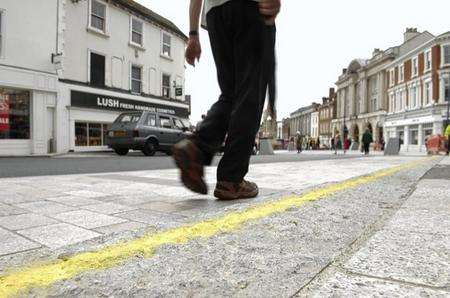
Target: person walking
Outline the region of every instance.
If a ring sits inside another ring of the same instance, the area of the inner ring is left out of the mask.
[[[373,139],[372,135],[369,130],[370,129],[366,129],[366,130],[362,137],[362,141],[365,155],[369,155],[370,145],[373,141]]]
[[[188,44],[186,51],[186,60],[190,65],[195,66],[195,60],[199,61],[201,54],[201,46],[199,36],[199,21],[203,3],[202,26],[208,30],[214,60],[216,65],[218,81],[221,92],[219,99],[210,109],[198,130],[193,135],[174,146],[173,154],[176,164],[180,170],[182,183],[192,191],[206,195],[208,191],[204,178],[204,166],[210,165],[215,154],[227,135],[224,153],[217,170],[217,182],[214,194],[217,198],[226,200],[257,197],[259,191],[257,185],[244,179],[247,173],[255,138],[259,128],[266,95],[269,94],[269,111],[274,117],[275,107],[275,39],[276,33],[275,20],[280,10],[280,0],[190,0],[190,30]]]
[[[446,137],[446,141],[447,155],[449,155],[450,153],[450,124],[448,124],[445,130],[444,135]]]
[[[299,132],[297,132],[296,141],[296,146],[297,152],[298,154],[302,152],[302,148],[303,142],[302,137]]]

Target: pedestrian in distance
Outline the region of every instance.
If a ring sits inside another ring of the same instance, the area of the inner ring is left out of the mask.
[[[206,195],[208,191],[204,178],[204,166],[210,165],[215,154],[227,135],[223,156],[219,163],[217,171],[217,182],[214,194],[217,198],[227,200],[257,197],[259,191],[256,184],[245,180],[256,135],[259,129],[266,96],[269,93],[269,112],[275,120],[275,40],[276,33],[275,21],[280,9],[280,0],[190,0],[190,31],[186,54],[186,60],[190,65],[195,66],[195,62],[200,60],[201,50],[199,35],[200,16],[203,5],[202,25],[208,32],[217,72],[217,76],[221,94],[217,102],[212,105],[200,127],[193,135],[174,146],[173,155],[180,172],[183,184],[192,191]]]
[[[302,137],[299,132],[297,132],[296,141],[296,146],[297,152],[298,154],[302,152],[302,149],[303,141]]]
[[[370,145],[372,142],[373,144],[373,139],[372,135],[369,130],[370,129],[366,129],[366,130],[362,137],[362,141],[365,155],[369,155]]]

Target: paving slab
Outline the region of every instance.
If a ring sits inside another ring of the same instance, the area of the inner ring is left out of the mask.
[[[164,229],[179,226],[181,223],[186,222],[186,217],[178,215],[158,212],[150,210],[133,210],[135,211],[130,211],[116,214],[115,216],[129,220],[144,223],[154,227]]]
[[[22,214],[29,212],[27,211],[22,209],[6,204],[0,203],[0,216],[6,216]]]
[[[4,229],[0,228],[0,255],[6,255],[20,252],[41,247],[38,243],[33,242],[25,238]]]
[[[115,203],[111,202],[105,202],[107,203],[102,203],[84,206],[82,208],[84,209],[103,214],[110,215],[123,212],[128,211],[139,209],[139,207],[132,207],[125,205]]]
[[[149,225],[139,222],[124,222],[126,223],[115,224],[113,225],[96,228],[94,230],[99,233],[106,234],[112,234],[124,232],[129,231],[133,231],[143,229],[147,229]]]
[[[77,191],[74,191],[66,192],[66,194],[74,196],[78,196],[86,198],[94,198],[106,196],[106,194],[98,192],[86,190],[81,190]]]
[[[47,215],[56,214],[71,211],[76,210],[76,208],[61,204],[49,201],[38,201],[36,202],[18,204],[17,207],[36,213]]]
[[[16,215],[4,217],[0,217],[0,226],[7,229],[12,230],[21,230],[41,226],[49,225],[58,223],[58,221],[42,215],[30,213],[26,214]]]
[[[312,297],[316,298],[327,297],[390,297],[411,297],[429,297],[444,298],[450,296],[450,292],[438,289],[434,289],[427,287],[416,286],[378,279],[360,276],[350,275],[338,272],[324,282],[322,286],[313,293],[295,295],[298,297]]]
[[[92,205],[101,203],[101,201],[87,198],[83,197],[71,196],[64,196],[58,197],[46,198],[46,200],[51,201],[70,206],[74,207],[78,207],[88,205]]]
[[[18,233],[41,244],[54,249],[74,244],[95,238],[101,236],[101,234],[88,230],[68,224],[62,223],[63,224],[58,224],[47,226],[29,229],[18,231]]]
[[[55,215],[53,217],[61,221],[85,228],[90,229],[122,223],[127,221],[127,220],[120,218],[102,214],[85,210],[78,210],[76,211],[72,211]]]

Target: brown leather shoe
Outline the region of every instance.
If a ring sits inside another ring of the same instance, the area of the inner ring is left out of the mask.
[[[223,182],[217,182],[216,187],[214,194],[215,197],[222,200],[232,200],[249,198],[253,198],[257,196],[259,192],[258,186],[254,183],[243,180],[241,183],[226,182],[222,181]]]
[[[184,185],[189,189],[194,192],[202,194],[207,194],[207,186],[203,179],[204,173],[203,160],[203,156],[200,150],[194,142],[188,139],[185,139],[176,144],[173,148],[173,157],[176,164],[181,171],[181,179]]]

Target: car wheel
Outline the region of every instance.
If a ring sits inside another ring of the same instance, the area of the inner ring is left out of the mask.
[[[156,147],[153,141],[147,141],[142,151],[146,156],[154,156],[156,152]]]
[[[115,153],[121,156],[124,156],[128,154],[129,153],[129,149],[123,148],[117,148],[113,150],[115,151]]]

